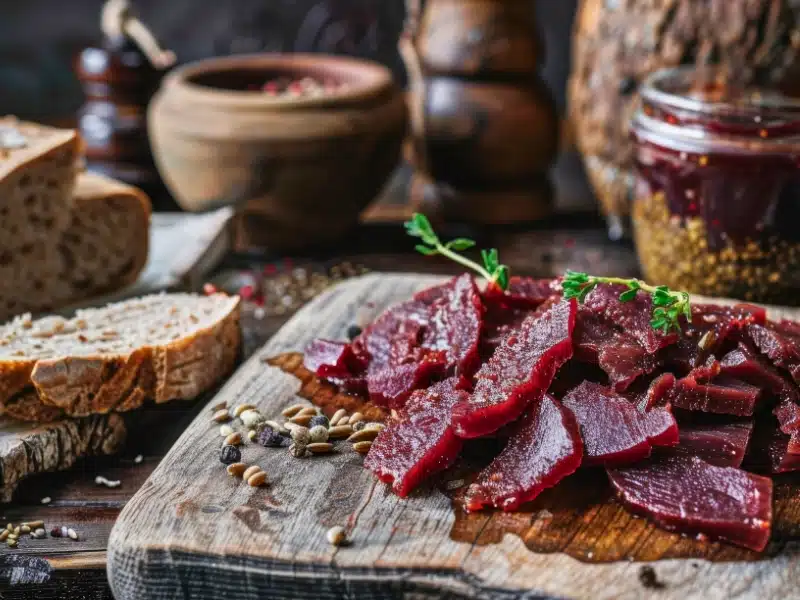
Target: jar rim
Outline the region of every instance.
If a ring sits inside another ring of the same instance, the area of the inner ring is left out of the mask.
[[[711,65],[707,66],[684,65],[658,70],[652,73],[644,80],[640,94],[643,100],[667,107],[693,112],[719,115],[753,116],[762,115],[765,111],[775,114],[800,112],[800,97],[792,97],[774,90],[769,90],[765,93],[757,88],[729,88],[730,73],[718,66]],[[697,86],[698,81],[706,81],[714,84],[720,88],[729,89],[739,94],[726,100],[707,100],[691,88]]]
[[[656,71],[646,78],[640,91],[640,102],[631,122],[631,132],[635,137],[658,144],[666,142],[678,150],[690,152],[720,151],[724,152],[784,154],[788,152],[800,153],[800,137],[795,128],[774,134],[785,123],[800,123],[800,99],[755,86],[738,88],[730,86],[724,70],[716,66],[697,67],[690,65]],[[705,92],[716,91],[704,97],[698,90],[698,82],[708,82]],[[712,122],[737,126],[728,130],[712,126]],[[660,117],[665,112],[668,118]]]

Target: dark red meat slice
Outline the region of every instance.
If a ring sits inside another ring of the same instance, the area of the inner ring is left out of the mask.
[[[584,465],[613,465],[633,463],[650,456],[651,446],[642,427],[643,417],[635,405],[609,388],[590,382],[584,382],[565,396],[562,403],[573,413],[579,426],[584,445]]]
[[[697,423],[681,424],[679,436],[679,445],[674,449],[677,452],[699,457],[710,464],[722,467],[740,467],[744,458],[754,424],[750,421],[740,422],[715,424],[711,423]]]
[[[694,372],[677,381],[670,395],[670,401],[673,406],[689,410],[721,414],[728,414],[742,416],[748,416],[752,414],[760,393],[758,388],[728,376],[718,376],[711,382],[704,382],[702,376]],[[695,371],[706,370],[704,366]]]
[[[752,348],[748,344],[740,343],[737,348],[726,354],[720,361],[720,374],[728,375],[761,388],[770,392],[780,399],[787,399],[796,402],[798,398],[798,392],[794,384],[779,372]]]
[[[760,352],[766,355],[774,365],[787,370],[796,382],[800,383],[800,329],[797,325],[787,321],[782,321],[778,323],[768,322],[764,325],[750,325],[747,329],[747,333]]]
[[[470,511],[478,510],[486,506],[493,506],[508,511],[516,510],[522,504],[532,500],[545,489],[553,486],[565,477],[573,473],[580,466],[582,454],[582,444],[578,426],[572,414],[551,396],[546,394],[531,407],[519,421],[519,427],[502,452],[478,476],[466,493],[465,508]]]
[[[628,389],[624,395],[627,399],[637,406],[638,410],[643,414],[641,426],[651,446],[675,446],[678,442],[678,427],[667,399],[675,383],[675,377],[670,373],[663,373],[649,381],[641,379]]]
[[[455,459],[461,450],[463,442],[454,432],[451,426],[451,411],[455,404],[466,399],[468,394],[460,389],[465,384],[461,378],[449,378],[427,389],[414,391],[403,408],[399,409],[397,418],[390,420],[374,441],[364,461],[364,466],[375,473],[382,481],[391,484],[397,494],[404,497],[429,476],[448,467]]]
[[[584,303],[586,307],[603,316],[611,323],[636,339],[647,352],[652,354],[660,349],[673,343],[679,338],[676,333],[665,334],[652,328],[650,324],[652,312],[652,300],[650,295],[640,292],[632,301],[624,302],[618,298],[627,288],[621,285],[612,285],[602,284],[595,287],[588,295]]]
[[[571,357],[572,351],[571,337],[575,322],[576,302],[572,300],[559,302],[539,316],[533,315],[527,318],[518,329],[506,337],[488,361],[478,370],[473,393],[468,401],[455,406],[453,419],[458,436],[468,438],[480,437],[492,433],[507,423],[514,421],[527,407],[530,402],[544,394],[549,387],[558,368]]]
[[[796,471],[800,470],[800,454],[790,452],[790,444],[798,445],[797,433],[792,436],[782,433],[776,424],[759,422],[755,428],[745,462],[746,467],[762,472],[775,474]]]
[[[469,377],[479,365],[478,350],[482,327],[483,306],[477,289],[471,276],[466,274],[438,286],[421,291],[411,300],[387,310],[352,343],[356,355],[368,357],[367,382],[371,399],[380,405],[400,406],[414,389],[427,385],[434,377],[455,373]]]
[[[783,398],[774,409],[773,413],[777,418],[781,429],[785,434],[794,435],[800,432],[800,406],[794,400],[787,398]],[[791,450],[794,454],[794,443]]]
[[[711,465],[697,457],[675,454],[655,457],[638,465],[608,469],[610,479],[622,502],[633,511],[647,516],[667,530],[691,533],[700,533],[758,551],[763,550],[769,538],[772,515],[772,481],[768,478],[754,475],[738,469]]]
[[[509,280],[508,288],[504,291],[495,286],[490,286],[483,292],[483,298],[488,303],[501,304],[508,308],[535,309],[545,301],[555,295],[561,296],[561,288],[557,279],[536,279],[528,277],[513,276]]]
[[[609,380],[617,391],[623,391],[640,376],[651,372],[661,365],[661,359],[656,355],[648,353],[640,343],[629,333],[618,329],[606,321],[604,317],[581,304],[578,311],[573,339],[575,358],[583,361],[598,364],[608,376]]]
[[[349,379],[364,369],[365,363],[354,353],[350,344],[340,342],[318,339],[310,343],[304,354],[304,364],[306,368],[323,378],[336,378]]]

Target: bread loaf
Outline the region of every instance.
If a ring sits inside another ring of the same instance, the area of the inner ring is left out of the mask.
[[[55,212],[59,220],[52,220],[49,235],[18,247],[11,231],[0,239],[0,265],[0,321],[24,312],[42,312],[118,289],[134,282],[146,263],[149,235],[150,202],[146,195],[135,188],[96,174],[81,173]],[[20,230],[35,232],[43,216],[34,210],[18,216]],[[20,202],[7,202],[0,195],[0,209],[16,214]],[[62,186],[48,196],[48,206],[55,206],[58,194],[67,193]]]
[[[194,398],[212,387],[233,369],[240,348],[239,297],[220,294],[202,296],[187,294],[158,294],[111,304],[102,308],[80,310],[70,319],[54,316],[34,320],[28,315],[19,316],[0,329],[0,413],[22,420],[44,421],[66,416],[81,416],[136,409],[148,399],[159,403],[171,400]]]

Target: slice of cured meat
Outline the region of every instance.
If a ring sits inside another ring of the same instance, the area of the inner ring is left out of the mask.
[[[424,480],[432,474],[448,467],[455,459],[461,450],[463,442],[453,431],[451,424],[451,412],[455,404],[466,399],[468,394],[460,389],[465,383],[461,378],[449,378],[426,389],[413,392],[403,408],[399,409],[397,417],[391,420],[375,439],[364,461],[364,466],[375,473],[381,481],[391,484],[394,491],[401,496],[406,496]]]
[[[553,296],[561,296],[561,290],[558,279],[535,279],[530,277],[512,276],[509,280],[507,290],[503,291],[496,286],[489,286],[483,293],[484,300],[488,303],[500,304],[508,308],[534,309]]]
[[[710,464],[722,467],[740,467],[744,458],[753,428],[752,421],[721,423],[681,423],[678,446],[673,451],[698,457]]]
[[[401,406],[411,392],[428,384],[434,377],[457,373],[469,377],[479,365],[478,350],[482,327],[483,306],[472,276],[465,274],[438,286],[421,291],[411,300],[387,310],[352,343],[356,355],[368,358],[366,377],[370,398],[377,404],[394,407]]]
[[[772,516],[772,483],[770,479],[733,468],[714,466],[694,456],[673,454],[655,457],[637,465],[608,469],[609,478],[622,502],[633,511],[646,516],[668,530],[689,533],[700,533],[727,540],[740,546],[758,551],[763,550],[769,538]]]
[[[718,352],[730,338],[735,338],[751,324],[765,324],[767,315],[763,308],[747,304],[737,304],[731,307],[707,304],[693,304],[691,322],[684,325],[684,334],[671,346],[664,351],[664,359],[668,364],[676,366],[685,373],[705,363],[708,358]]]
[[[584,446],[584,466],[602,464],[608,465],[630,464],[648,457],[651,451],[651,446],[643,427],[644,416],[635,405],[609,388],[590,382],[584,382],[565,396],[563,400],[563,405],[572,412],[579,426]]]
[[[584,303],[586,307],[603,316],[611,323],[635,338],[647,352],[652,354],[676,341],[679,337],[674,333],[664,333],[655,329],[650,325],[652,310],[652,300],[650,294],[638,293],[634,299],[626,302],[620,300],[620,295],[627,290],[626,286],[602,284],[596,286],[587,296]]]
[[[625,397],[635,404],[643,416],[642,428],[651,446],[673,446],[678,443],[679,435],[678,425],[672,413],[671,406],[668,402],[668,398],[676,381],[674,376],[670,373],[663,373],[649,381],[639,380],[626,392]]]
[[[777,424],[760,422],[755,427],[745,461],[745,466],[750,469],[772,474],[791,472],[800,470],[800,454],[790,451],[790,444],[800,445],[800,440],[796,439],[797,434],[790,436],[781,432]]]
[[[578,311],[573,341],[575,356],[578,360],[598,364],[608,376],[609,380],[617,391],[623,391],[640,376],[654,371],[662,362],[659,356],[647,352],[634,336],[613,326],[604,317],[581,304]]]
[[[461,437],[472,438],[487,435],[518,418],[532,400],[539,398],[549,387],[558,368],[571,357],[572,351],[571,337],[575,322],[576,302],[572,299],[559,301],[540,316],[534,315],[527,318],[518,329],[506,337],[487,362],[483,364],[476,374],[474,390],[469,400],[455,406],[453,419],[456,430]]]
[[[773,364],[789,371],[795,382],[800,383],[800,326],[787,321],[775,322],[770,321],[763,325],[749,325],[747,331],[749,337],[762,354],[766,355]]]
[[[676,382],[670,395],[670,401],[672,405],[683,409],[703,412],[744,416],[752,415],[757,401],[760,395],[760,389],[735,378],[726,375],[714,376],[719,370],[719,364],[714,362],[714,367],[705,366],[694,369],[690,374]]]
[[[582,454],[582,444],[578,426],[572,414],[551,396],[546,394],[531,407],[520,420],[518,428],[503,450],[490,465],[480,472],[475,482],[468,488],[465,500],[465,508],[471,512],[491,505],[509,512],[515,510],[522,504],[532,500],[540,493],[574,472],[580,466]]]
[[[366,363],[354,353],[351,345],[347,343],[319,339],[313,341],[306,349],[304,356],[304,363],[305,367],[319,376],[328,379],[338,378],[343,379],[350,379],[365,369]]]

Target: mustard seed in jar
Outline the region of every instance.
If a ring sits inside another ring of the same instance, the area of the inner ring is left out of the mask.
[[[695,293],[785,304],[800,304],[800,131],[800,98],[789,97],[774,89],[739,86],[714,68],[683,67],[654,73],[642,86],[642,105],[632,121],[637,179],[632,215],[635,242],[644,276],[648,281]]]

